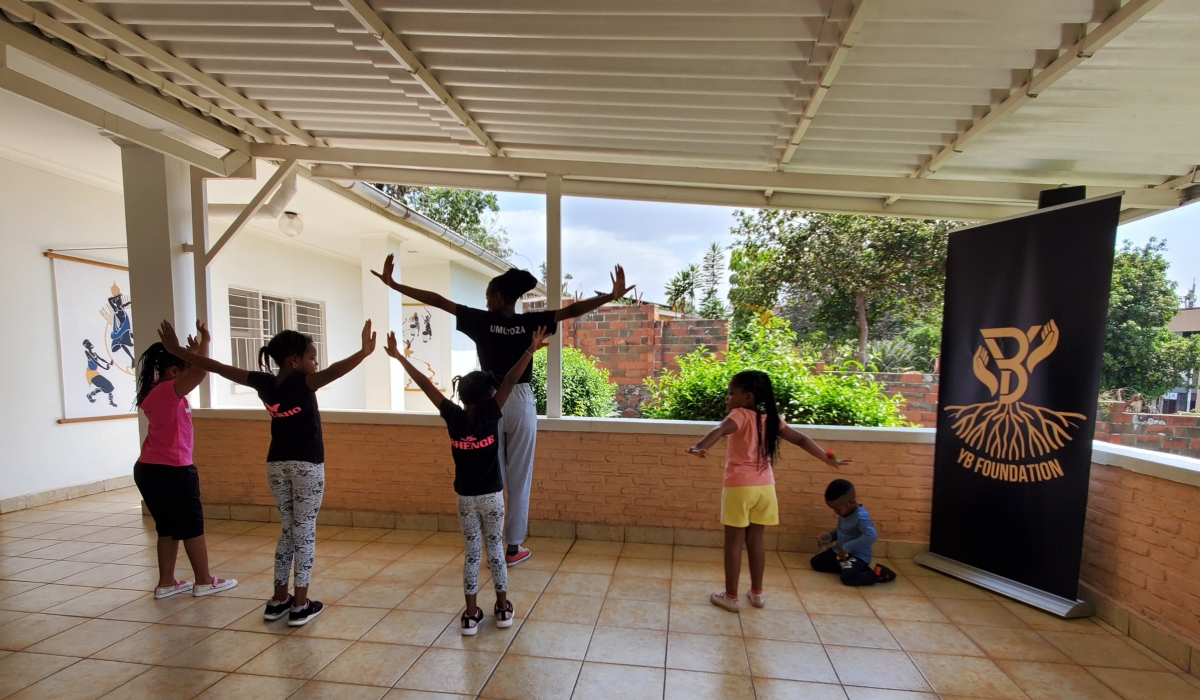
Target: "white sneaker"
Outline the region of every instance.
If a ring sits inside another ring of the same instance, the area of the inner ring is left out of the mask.
[[[757,608],[763,608],[765,605],[765,591],[761,591],[756,593],[752,591],[748,592],[748,597],[752,605]]]
[[[214,577],[211,584],[195,584],[193,591],[193,595],[197,597],[210,595],[233,588],[239,583],[236,579],[219,579]]]
[[[170,597],[174,595],[191,591],[194,585],[193,581],[176,581],[173,586],[155,587],[154,599],[162,599]]]

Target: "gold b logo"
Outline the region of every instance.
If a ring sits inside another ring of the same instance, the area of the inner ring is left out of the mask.
[[[1026,330],[1010,327],[980,329],[983,344],[977,347],[972,359],[973,375],[986,387],[993,400],[962,406],[949,406],[945,408],[955,420],[951,430],[971,448],[981,450],[994,459],[1012,461],[1039,457],[1063,446],[1072,438],[1067,429],[1078,426],[1075,421],[1086,419],[1082,414],[1056,411],[1020,401],[1028,389],[1035,368],[1056,349],[1059,339],[1059,330],[1053,319],[1044,324],[1033,326]]]

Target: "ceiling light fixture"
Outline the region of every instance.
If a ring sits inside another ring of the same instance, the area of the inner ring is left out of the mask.
[[[279,218],[278,223],[281,232],[290,237],[297,237],[303,232],[304,226],[303,222],[299,215],[295,212],[287,211]]]

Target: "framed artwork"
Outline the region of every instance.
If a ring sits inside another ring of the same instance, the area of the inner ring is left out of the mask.
[[[450,382],[443,370],[443,347],[447,341],[446,314],[426,305],[407,305],[403,306],[404,319],[399,337],[401,350],[409,361],[426,375],[440,391],[449,392]],[[420,392],[420,388],[406,375],[405,380],[405,390]]]

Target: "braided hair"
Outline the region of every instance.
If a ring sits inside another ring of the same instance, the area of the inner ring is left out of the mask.
[[[763,469],[772,463],[777,448],[780,421],[772,383],[768,374],[757,370],[747,370],[735,374],[730,380],[730,384],[754,396],[755,424],[758,438],[759,454]]]
[[[140,406],[152,389],[160,383],[170,367],[176,367],[182,370],[188,368],[189,364],[185,361],[171,354],[161,342],[156,342],[147,348],[139,358],[136,371],[137,383],[136,405]]]
[[[266,372],[270,372],[270,365],[272,361],[277,368],[282,369],[284,363],[290,356],[303,356],[311,342],[310,337],[293,330],[285,330],[272,337],[268,344],[259,349],[258,358],[260,369]]]
[[[477,405],[491,397],[493,392],[499,387],[500,383],[492,372],[474,371],[465,375],[454,378],[452,382],[452,392],[457,394],[464,406]]]

